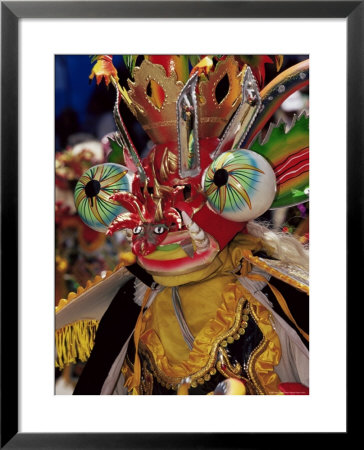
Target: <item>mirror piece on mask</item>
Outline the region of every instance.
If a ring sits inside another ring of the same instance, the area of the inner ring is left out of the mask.
[[[181,92],[177,102],[177,121],[178,143],[178,156],[179,174],[182,179],[189,177],[194,177],[200,173],[199,137],[198,132],[198,108],[196,94],[196,86],[198,79],[198,73],[195,73],[189,80]]]
[[[212,159],[216,159],[224,150],[229,143],[232,143],[231,148],[234,149],[238,149],[253,123],[261,107],[262,102],[256,81],[249,66],[245,66],[245,70],[242,85],[241,84],[242,99],[241,103],[228,124],[225,129],[218,146],[211,156]]]

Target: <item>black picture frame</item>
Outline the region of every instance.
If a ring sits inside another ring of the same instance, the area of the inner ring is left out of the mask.
[[[267,433],[262,435],[237,433],[78,433],[18,433],[18,305],[15,301],[18,297],[18,204],[19,200],[17,183],[18,169],[18,25],[20,18],[113,18],[117,17],[132,18],[234,18],[347,18],[347,181],[347,242],[347,299],[360,276],[360,264],[350,264],[351,257],[363,255],[363,187],[364,109],[364,1],[258,1],[202,1],[190,2],[186,8],[186,2],[136,1],[89,2],[73,1],[29,1],[25,2],[9,1],[1,2],[1,448],[18,449],[57,449],[156,448],[255,448],[261,444],[261,440],[279,439],[280,448],[292,442],[292,435],[284,433],[274,437]],[[300,443],[309,442],[310,437],[308,433],[300,438]],[[338,439],[348,437],[348,433],[339,433]],[[346,86],[340,86],[334,95],[338,95]],[[12,301],[7,300],[10,291],[12,295]],[[13,231],[9,239],[9,230]]]

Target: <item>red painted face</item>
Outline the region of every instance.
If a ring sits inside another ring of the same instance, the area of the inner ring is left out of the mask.
[[[109,227],[108,235],[120,229],[130,228],[133,230],[132,239],[132,251],[137,257],[138,263],[151,273],[159,275],[173,271],[175,275],[193,272],[211,263],[219,251],[244,227],[244,223],[233,222],[225,219],[207,206],[206,197],[201,186],[201,178],[204,171],[211,162],[210,155],[218,143],[218,139],[205,139],[200,141],[201,161],[201,172],[197,177],[180,179],[178,174],[177,153],[177,144],[158,145],[153,148],[147,158],[143,159],[143,166],[149,180],[147,186],[141,186],[137,177],[133,184],[133,193],[121,192],[114,194],[111,198],[117,201],[130,212],[117,217]]]
[[[155,251],[158,246],[164,241],[169,231],[169,227],[167,225],[160,223],[161,224],[147,223],[142,223],[133,228],[132,247],[133,253],[140,256],[145,256]]]
[[[206,196],[201,187],[201,181],[203,174],[207,167],[211,164],[212,160],[210,156],[216,148],[219,142],[219,138],[207,138],[199,141],[200,153],[200,162],[201,170],[200,174],[193,178],[189,178],[181,180],[178,175],[177,156],[178,152],[177,143],[169,143],[165,145],[158,145],[153,148],[149,155],[144,161],[145,165],[149,168],[150,174],[155,174],[158,183],[165,186],[182,186],[183,188],[176,195],[174,201],[175,208],[180,211],[184,211],[204,230],[216,240],[221,251],[227,244],[237,233],[245,228],[245,222],[234,222],[223,217],[215,212],[207,205]]]
[[[155,251],[160,244],[164,241],[170,231],[180,230],[181,226],[181,217],[177,210],[170,206],[174,190],[171,190],[170,195],[166,198],[150,194],[147,189],[144,191],[143,196],[140,194],[141,190],[137,188],[136,192],[138,196],[128,192],[118,192],[109,198],[118,202],[131,212],[120,214],[110,225],[107,234],[111,235],[116,231],[129,228],[132,229],[132,247],[133,253],[137,256],[145,256]],[[133,185],[137,186],[138,182]]]

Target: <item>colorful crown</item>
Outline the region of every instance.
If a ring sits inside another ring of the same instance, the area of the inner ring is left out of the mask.
[[[166,71],[162,65],[154,64],[148,60],[144,60],[140,66],[134,68],[133,73],[134,81],[128,80],[129,89],[127,105],[154,143],[161,144],[177,141],[177,101],[184,86],[184,82],[178,81],[176,72],[172,70],[168,77]],[[240,72],[238,62],[231,56],[218,62],[214,70],[201,79],[197,89],[198,113],[199,122],[198,126],[200,139],[208,137],[219,137],[237,108],[241,100],[241,85],[245,68]],[[217,95],[220,89],[222,95]]]

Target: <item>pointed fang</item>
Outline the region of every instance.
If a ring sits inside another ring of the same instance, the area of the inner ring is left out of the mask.
[[[190,234],[192,240],[196,248],[196,253],[198,254],[202,253],[208,249],[210,245],[209,239],[205,231],[200,228],[183,210],[182,215],[183,221]]]

